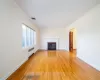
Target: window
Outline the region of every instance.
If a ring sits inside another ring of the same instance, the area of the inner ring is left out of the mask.
[[[22,47],[24,48],[29,47],[35,45],[36,45],[36,32],[30,28],[23,24],[22,25]]]

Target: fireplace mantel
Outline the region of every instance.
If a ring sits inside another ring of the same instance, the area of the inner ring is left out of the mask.
[[[45,46],[44,49],[47,50],[48,50],[48,42],[56,42],[56,49],[59,50],[59,38],[44,38],[44,42]]]

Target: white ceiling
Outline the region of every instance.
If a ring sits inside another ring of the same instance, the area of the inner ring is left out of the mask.
[[[36,19],[35,23],[39,25],[39,27],[64,27],[72,23],[80,17],[84,15],[84,13],[91,9],[92,8],[96,5],[100,3],[100,0],[16,0],[17,4],[27,13],[30,18],[33,17],[37,18]]]

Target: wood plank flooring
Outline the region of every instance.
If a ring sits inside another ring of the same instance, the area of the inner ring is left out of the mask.
[[[90,66],[81,60],[76,57],[75,58],[75,53],[71,53],[66,51],[62,51],[58,50],[60,51],[39,51],[35,54],[31,56],[29,60],[25,63],[14,73],[6,80],[100,80],[100,72]]]

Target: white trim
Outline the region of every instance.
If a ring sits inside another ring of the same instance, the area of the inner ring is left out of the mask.
[[[6,75],[0,79],[1,80],[5,80],[13,73],[25,62],[29,59],[28,58],[24,60],[18,65],[16,65],[18,66]]]

